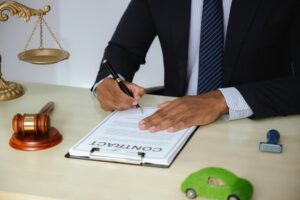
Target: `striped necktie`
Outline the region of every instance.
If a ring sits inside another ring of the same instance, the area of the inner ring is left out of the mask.
[[[197,89],[198,94],[204,93],[221,87],[222,75],[223,51],[224,38],[224,34],[223,13],[222,0],[204,0],[203,3],[202,19],[200,44],[199,57],[198,88]]]

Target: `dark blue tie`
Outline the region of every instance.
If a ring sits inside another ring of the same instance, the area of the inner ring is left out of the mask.
[[[221,87],[222,75],[223,51],[224,38],[224,34],[223,13],[222,0],[204,0],[203,3],[202,19],[201,30],[200,47],[199,54],[199,63],[198,84],[198,88],[197,90],[198,94],[204,93]]]

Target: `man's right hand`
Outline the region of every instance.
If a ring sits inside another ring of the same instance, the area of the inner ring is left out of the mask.
[[[129,108],[138,104],[139,99],[145,94],[145,89],[133,83],[131,83],[124,81],[124,83],[133,94],[134,97],[131,97],[124,93],[119,87],[115,80],[111,78],[105,78],[97,87],[96,89],[98,101],[99,101],[102,108],[106,111],[120,110],[124,110]]]

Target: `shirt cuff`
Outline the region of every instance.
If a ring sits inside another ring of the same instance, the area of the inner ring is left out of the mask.
[[[234,87],[230,87],[228,88],[219,88],[219,89],[223,95],[227,104],[229,108],[229,120],[232,120],[245,118],[249,117],[254,114],[252,110],[247,103],[239,91]]]
[[[99,81],[93,85],[92,89],[92,93],[94,97],[97,97],[98,96],[97,91],[98,90],[96,90],[98,86],[103,80],[103,79]]]
[[[113,78],[113,76],[111,75],[108,76],[102,79],[93,85],[92,89],[92,93],[94,97],[97,97],[98,96],[97,91],[98,90],[96,90],[99,84],[106,78]],[[125,80],[124,77],[118,74],[120,78],[120,79],[124,81]]]

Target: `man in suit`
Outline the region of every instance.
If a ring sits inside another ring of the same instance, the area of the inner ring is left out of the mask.
[[[135,98],[128,97],[116,86],[114,81],[108,77],[109,73],[104,67],[100,68],[94,87],[100,104],[104,110],[122,110],[137,104],[139,98],[144,95],[144,89],[137,85],[130,83],[135,73],[145,61],[145,56],[154,38],[158,36],[163,51],[165,75],[164,79],[165,95],[182,97],[175,100],[161,104],[157,112],[141,121],[140,128],[149,130],[153,132],[166,129],[170,132],[196,125],[203,125],[213,122],[225,113],[229,113],[229,119],[235,119],[249,117],[256,119],[272,116],[295,114],[300,114],[300,0],[288,0],[284,1],[276,0],[222,0],[224,31],[224,42],[222,58],[222,78],[220,87],[201,93],[197,93],[198,74],[203,73],[200,68],[201,59],[199,55],[202,42],[199,38],[201,34],[201,18],[204,14],[203,4],[205,0],[132,0],[119,23],[113,36],[105,50],[104,58],[108,59],[117,72],[126,80],[126,84],[133,93]]]

